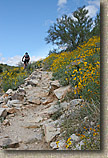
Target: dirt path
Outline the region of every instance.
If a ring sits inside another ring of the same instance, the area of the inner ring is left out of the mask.
[[[17,110],[15,114],[7,115],[6,118],[8,121],[7,125],[1,124],[0,133],[0,144],[4,145],[4,148],[10,150],[12,149],[17,150],[50,150],[48,143],[45,142],[44,133],[42,126],[40,123],[45,122],[48,118],[49,117],[45,114],[40,115],[41,111],[48,107],[51,104],[49,103],[50,101],[52,105],[57,99],[56,98],[52,98],[52,96],[48,94],[52,75],[50,72],[38,71],[40,72],[34,72],[30,77],[30,79],[35,79],[35,81],[38,80],[38,83],[36,87],[29,85],[22,85],[22,88],[24,88],[26,92],[26,95],[24,99],[26,103],[22,107]],[[2,150],[3,148],[3,147],[1,148]]]

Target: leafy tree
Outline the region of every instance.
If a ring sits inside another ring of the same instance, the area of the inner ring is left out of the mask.
[[[94,21],[94,27],[92,31],[92,36],[95,35],[96,36],[100,36],[100,13],[98,13]]]
[[[46,42],[49,43],[55,44],[60,48],[64,47],[63,46],[67,48],[67,50],[71,50],[75,49],[78,45],[83,43],[85,41],[89,39],[90,34],[92,27],[93,22],[91,18],[86,14],[88,14],[88,10],[87,10],[84,5],[82,8],[77,8],[79,9],[74,12],[73,12],[72,16],[63,15],[60,19],[57,18],[55,23],[51,26],[50,27],[48,31],[47,30],[48,35],[45,39]]]
[[[57,55],[57,50],[55,49],[51,50],[50,50],[48,55],[53,54],[51,53],[56,53]]]

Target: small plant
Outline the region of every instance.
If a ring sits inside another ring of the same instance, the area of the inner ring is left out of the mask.
[[[76,135],[81,137],[80,138],[82,141],[83,139],[84,145],[82,145],[81,150],[99,150],[100,148],[100,112],[99,105],[94,104],[94,101],[92,101],[92,104],[86,102],[82,102],[84,103],[78,106],[81,107],[76,110],[76,108],[75,107],[73,112],[72,112],[64,118],[64,121],[61,126],[61,132],[66,131],[62,136],[66,141],[71,136],[69,135],[76,134]],[[69,140],[67,144],[66,143],[66,148],[73,149],[73,148],[75,145],[76,144],[72,144]],[[91,124],[92,123],[94,124]]]
[[[58,110],[57,112],[53,113],[53,115],[51,115],[52,120],[54,120],[54,121],[58,119],[62,114],[62,112]]]

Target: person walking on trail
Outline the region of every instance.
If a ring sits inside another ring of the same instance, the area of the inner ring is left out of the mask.
[[[26,52],[22,59],[22,60],[24,63],[24,69],[25,69],[27,65],[30,60],[30,57],[28,53]]]

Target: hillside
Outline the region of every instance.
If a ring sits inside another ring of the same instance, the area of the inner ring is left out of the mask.
[[[52,54],[42,61],[39,61],[33,64],[29,69],[25,70],[22,68],[15,68],[9,71],[4,71],[1,75],[2,79],[2,83],[1,85],[5,93],[0,97],[0,127],[1,125],[0,134],[0,147],[2,151],[2,149],[15,150],[100,150],[100,77],[100,37],[93,37],[92,39],[80,46],[75,50],[71,52],[64,52],[60,54]]]

